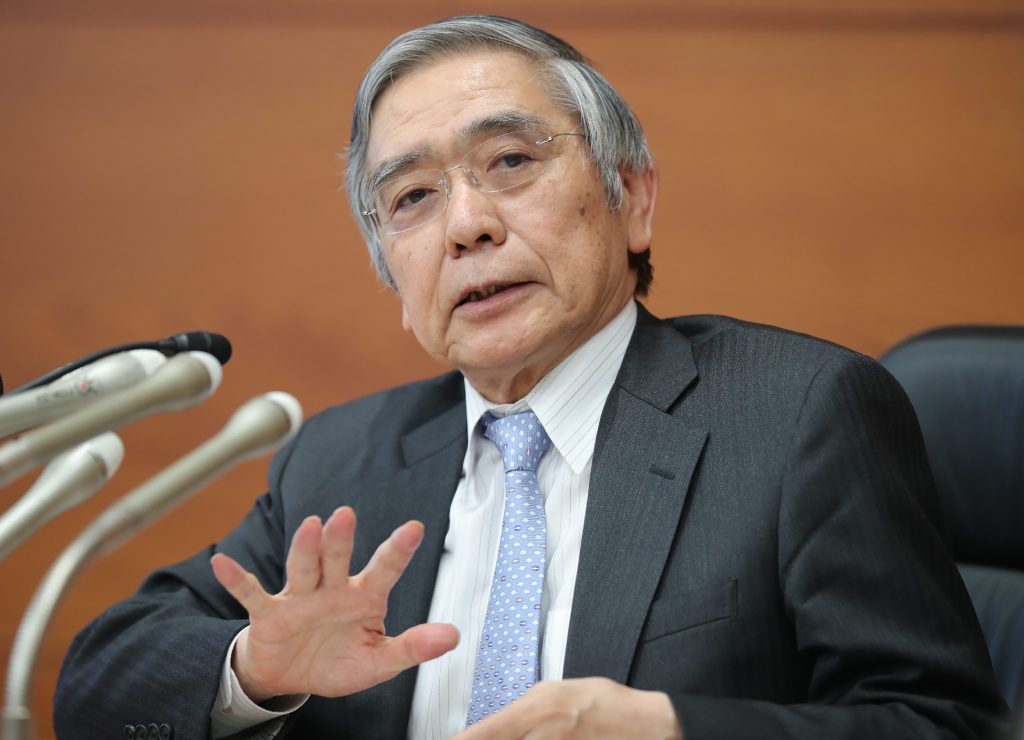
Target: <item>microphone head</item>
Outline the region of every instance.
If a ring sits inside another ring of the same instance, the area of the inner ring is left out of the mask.
[[[46,502],[47,520],[54,517],[83,502],[107,482],[119,468],[124,457],[124,446],[119,436],[112,432],[105,432],[53,458],[40,475],[29,493],[37,497],[39,503]]]
[[[113,476],[120,466],[124,457],[124,444],[118,435],[112,432],[106,432],[93,438],[80,446],[89,455],[101,462],[106,472],[107,479]]]
[[[210,386],[208,390],[203,394],[203,398],[207,397],[217,390],[221,382],[223,375],[221,364],[216,358],[209,353],[201,351],[188,351],[186,355],[200,362],[208,374]]]
[[[252,398],[236,410],[225,426],[221,433],[234,441],[244,453],[244,458],[260,455],[277,448],[297,432],[302,422],[302,410],[298,401],[292,396],[283,392],[275,391]]]
[[[221,334],[203,331],[194,331],[175,335],[158,343],[160,351],[171,354],[190,351],[199,351],[208,353],[216,358],[221,365],[226,364],[232,356],[232,347],[228,339]]]
[[[263,395],[262,398],[271,401],[280,407],[288,417],[290,426],[289,436],[293,435],[297,432],[303,421],[303,411],[300,403],[295,397],[287,393],[280,391],[271,391]]]

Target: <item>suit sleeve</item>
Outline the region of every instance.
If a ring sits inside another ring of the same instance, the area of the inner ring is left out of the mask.
[[[209,738],[209,715],[217,694],[225,657],[235,635],[247,624],[247,614],[214,578],[208,560],[218,550],[231,555],[259,578],[265,589],[280,590],[285,546],[278,485],[291,450],[290,445],[276,457],[270,473],[271,493],[261,497],[243,522],[218,545],[208,548],[187,561],[153,572],[131,598],[116,605],[88,625],[74,640],[63,663],[54,699],[54,723],[57,735],[64,740],[125,737],[125,726],[167,725],[175,738]]]
[[[787,616],[810,679],[806,703],[785,705],[735,698],[716,698],[679,694],[670,696],[687,740],[814,738],[837,740],[873,738],[982,739],[1002,737],[1008,712],[993,684],[987,652],[969,599],[940,532],[941,517],[916,418],[901,388],[884,369],[869,359],[851,355],[825,361],[809,385],[791,439],[778,512],[778,571]]]

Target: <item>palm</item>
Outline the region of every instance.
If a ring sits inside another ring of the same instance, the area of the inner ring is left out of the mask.
[[[408,522],[381,545],[365,569],[356,576],[347,575],[356,519],[350,509],[339,509],[322,528],[316,518],[307,519],[296,532],[287,560],[287,585],[279,594],[267,595],[255,578],[231,559],[219,554],[212,563],[218,580],[250,613],[250,626],[237,642],[233,665],[244,689],[256,702],[274,695],[303,693],[340,697],[371,687],[412,666],[450,650],[458,640],[454,628],[448,625],[419,625],[394,638],[385,635],[384,626],[388,594],[410,560],[422,536],[422,526]]]

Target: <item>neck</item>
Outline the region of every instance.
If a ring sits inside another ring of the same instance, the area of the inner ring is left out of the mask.
[[[541,370],[534,367],[528,367],[511,376],[506,373],[464,373],[471,384],[487,401],[497,404],[511,404],[525,397],[536,385],[562,358]]]
[[[534,357],[525,363],[519,364],[514,367],[486,368],[460,368],[463,374],[476,391],[488,401],[495,404],[511,404],[523,399],[542,379],[600,332],[617,316],[621,313],[626,304],[624,303],[610,312],[603,322],[594,331],[582,331],[555,356],[539,359]],[[628,300],[633,300],[631,295]]]

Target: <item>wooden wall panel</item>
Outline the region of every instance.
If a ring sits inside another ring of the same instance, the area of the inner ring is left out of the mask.
[[[237,405],[256,393],[279,388],[297,395],[308,411],[439,370],[399,328],[399,305],[373,279],[338,183],[351,99],[362,71],[388,39],[412,25],[471,8],[459,3],[348,6],[323,0],[128,4],[111,2],[8,3],[0,13],[0,316],[0,371],[10,387],[102,346],[203,327],[228,334],[237,348],[217,395],[199,408],[142,422],[123,433],[129,452],[122,472],[96,499],[52,523],[1,565],[0,660],[5,664],[16,624],[48,564],[100,509],[213,433]],[[906,2],[677,3],[547,2],[488,3],[486,9],[535,21],[577,44],[633,102],[649,134],[663,180],[655,243],[656,283],[650,304],[658,313],[721,312],[809,331],[875,355],[908,333],[951,321],[1024,322],[1024,207],[1024,15],[1011,0]],[[161,563],[187,556],[218,538],[262,490],[264,461],[234,471],[88,571],[73,589],[49,635],[37,676],[35,709],[45,738],[56,668],[74,633]],[[27,479],[0,491],[2,509],[31,483]]]

